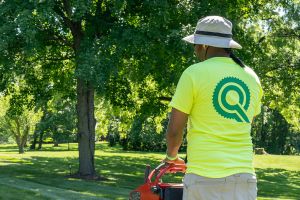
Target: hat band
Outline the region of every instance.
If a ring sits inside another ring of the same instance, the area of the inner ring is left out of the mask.
[[[198,30],[194,33],[196,34],[207,35],[211,36],[215,36],[227,38],[232,38],[232,34],[226,34],[214,32],[202,31],[198,31]]]

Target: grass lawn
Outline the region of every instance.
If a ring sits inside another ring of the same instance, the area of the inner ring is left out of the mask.
[[[134,152],[128,151],[122,151],[121,148],[109,148],[106,143],[97,143],[96,148],[95,157],[96,169],[98,173],[107,178],[105,181],[86,181],[66,177],[70,172],[69,165],[71,165],[71,172],[75,173],[78,167],[78,159],[77,144],[71,144],[70,151],[67,151],[67,145],[63,144],[58,147],[52,147],[52,145],[44,145],[43,151],[29,151],[21,155],[17,153],[17,147],[13,145],[0,145],[0,199],[25,200],[56,199],[88,199],[128,199],[129,192],[143,182],[143,176],[145,164],[149,164],[153,167],[159,164],[164,155],[163,153]],[[255,156],[255,166],[259,181],[258,185],[259,191],[259,199],[300,199],[300,156],[286,156],[265,155],[261,156]]]

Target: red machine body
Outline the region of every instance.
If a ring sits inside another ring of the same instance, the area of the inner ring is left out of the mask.
[[[140,186],[136,189],[130,193],[130,195],[129,199],[132,200],[171,200],[169,199],[176,200],[181,200],[182,198],[183,184],[181,183],[163,183],[161,180],[162,176],[167,173],[175,173],[180,172],[185,173],[186,169],[186,165],[185,164],[163,163],[150,172],[150,166],[147,166],[145,173],[145,180],[144,184]]]

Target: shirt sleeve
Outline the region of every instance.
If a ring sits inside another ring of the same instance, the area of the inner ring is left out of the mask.
[[[185,71],[181,76],[176,88],[176,90],[171,102],[170,102],[169,106],[177,109],[178,110],[187,114],[190,114],[193,104],[193,83],[191,78]]]
[[[256,116],[260,114],[261,112],[261,108],[262,104],[261,99],[262,101],[263,91],[261,86],[259,83],[259,91],[260,89],[259,93],[259,97],[257,107],[256,106],[254,116]]]

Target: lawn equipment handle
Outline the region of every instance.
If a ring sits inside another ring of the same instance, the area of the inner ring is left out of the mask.
[[[149,183],[151,183],[152,178],[155,177],[154,183],[159,183],[162,176],[166,173],[175,173],[180,172],[185,173],[186,169],[186,165],[185,164],[167,163],[162,163],[156,167],[149,175],[147,181]]]

